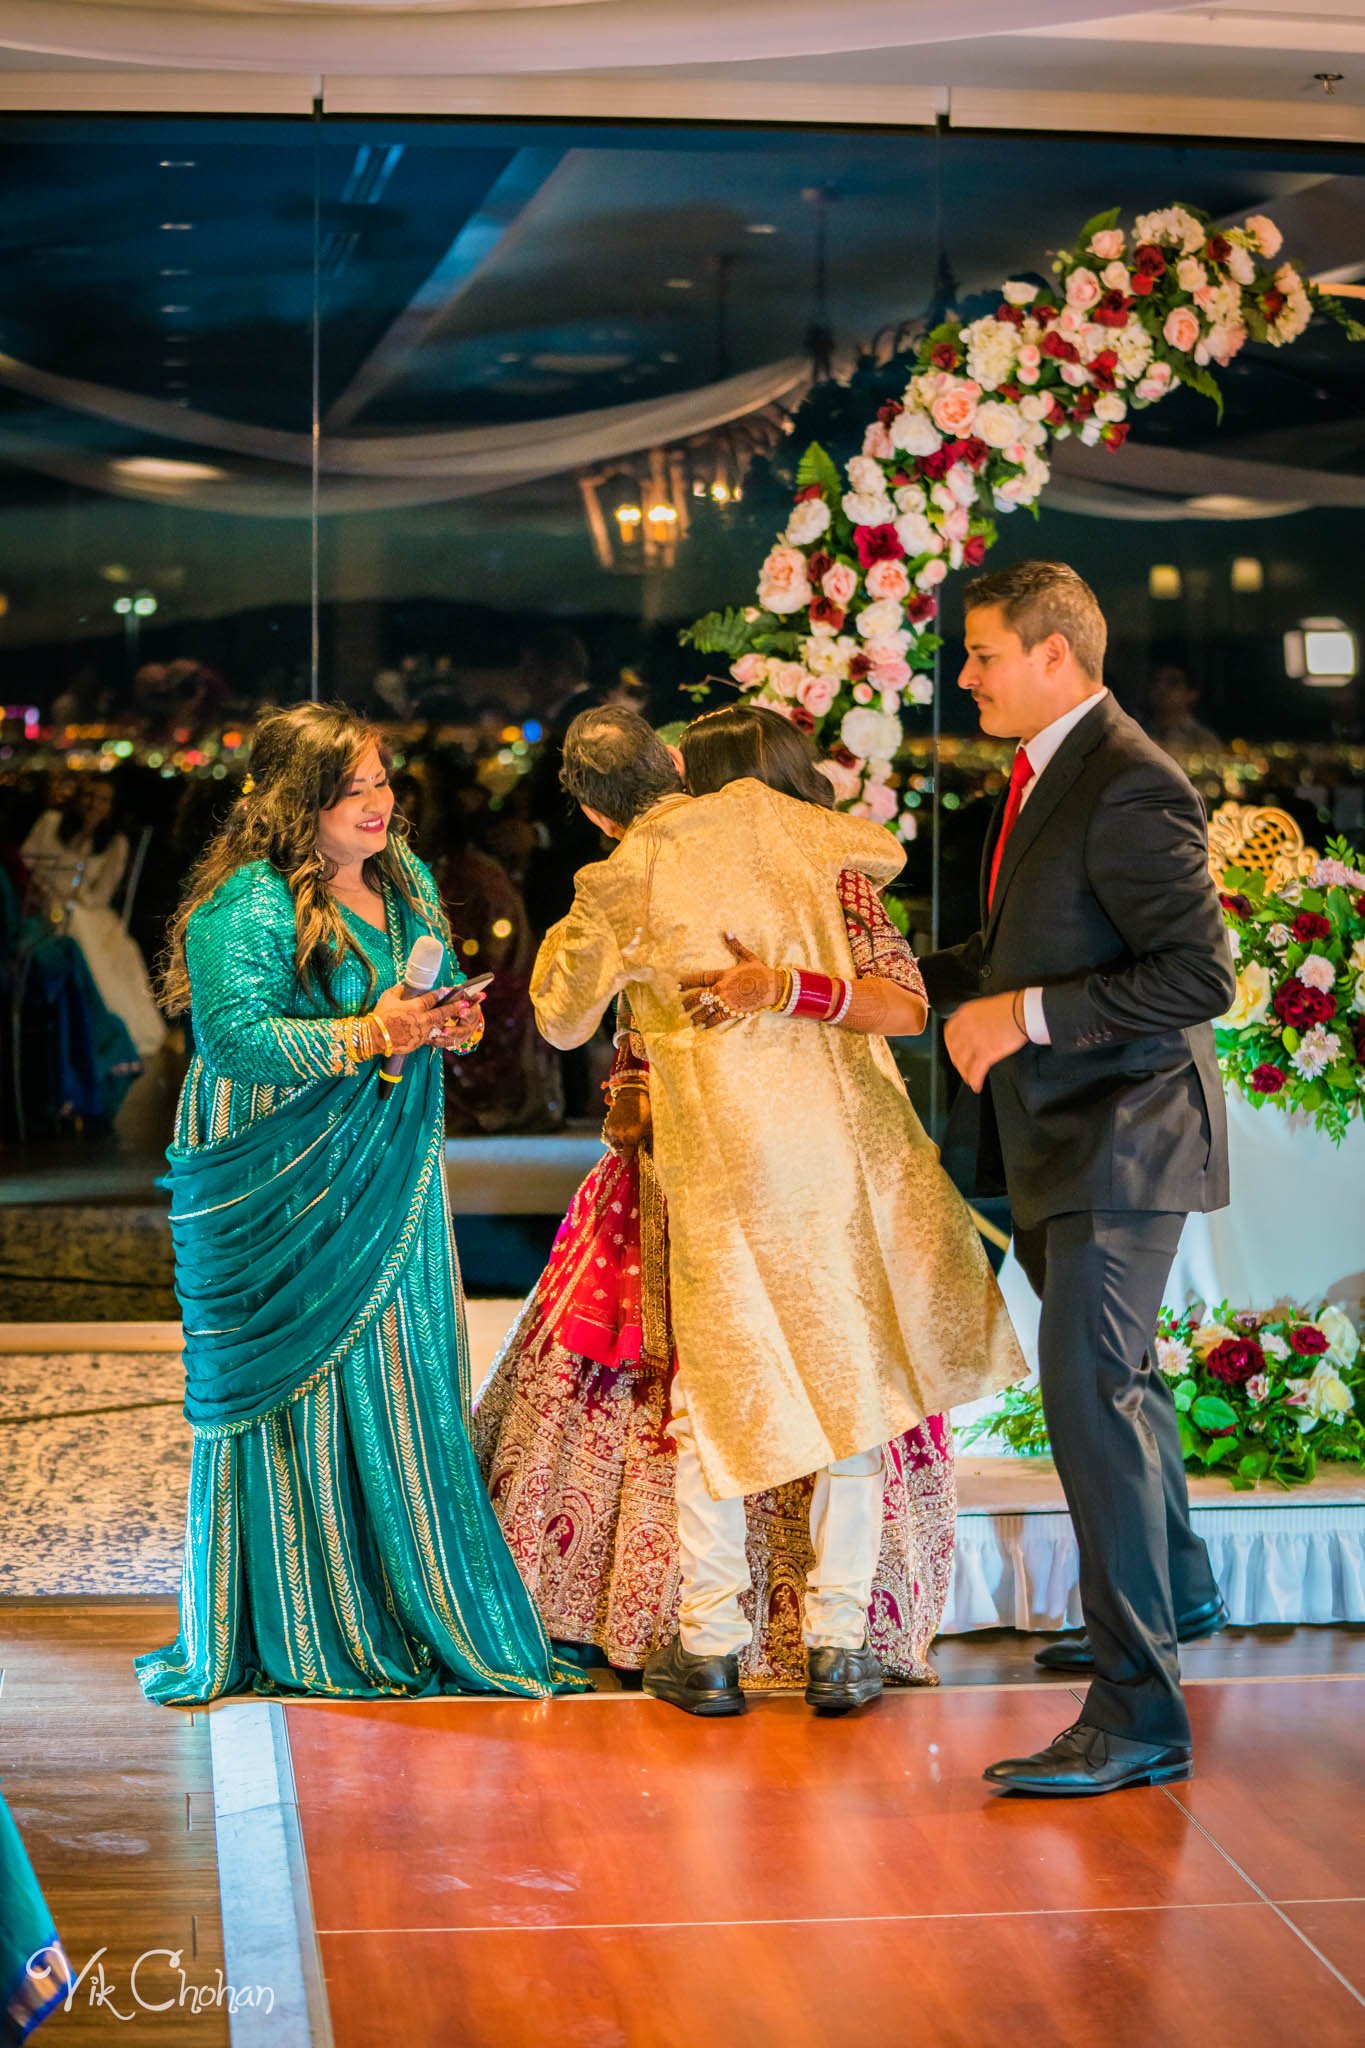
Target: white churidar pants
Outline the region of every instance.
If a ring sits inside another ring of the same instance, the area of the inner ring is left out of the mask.
[[[673,1382],[671,1427],[677,1448],[676,1484],[681,1572],[680,1633],[683,1649],[694,1655],[727,1655],[745,1648],[752,1634],[739,1602],[751,1584],[746,1554],[746,1512],[743,1498],[715,1500],[705,1486],[680,1374]],[[807,1581],[803,1634],[807,1647],[861,1648],[867,1635],[867,1612],[882,1538],[883,1460],[880,1447],[842,1459],[816,1474],[811,1510],[811,1532],[815,1561]]]

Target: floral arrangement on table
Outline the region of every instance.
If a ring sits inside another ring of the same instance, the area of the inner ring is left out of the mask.
[[[901,708],[930,701],[938,589],[951,569],[979,567],[997,536],[996,515],[1035,507],[1050,475],[1047,449],[1067,436],[1119,450],[1133,414],[1185,384],[1222,406],[1217,376],[1250,339],[1280,347],[1294,342],[1319,312],[1360,340],[1365,330],[1280,256],[1282,234],[1263,214],[1220,231],[1197,209],[1176,205],[1139,216],[1130,231],[1119,226],[1118,208],[1096,216],[1052,263],[1055,287],[1011,280],[994,313],[965,325],[951,318],[924,335],[903,397],[883,403],[843,475],[818,443],[801,456],[791,517],[760,568],[756,605],[709,613],[681,636],[703,652],[726,654],[738,687],[815,736],[839,805],[891,825],[901,809],[891,767],[902,739]],[[905,812],[899,829],[912,838],[914,812]]]
[[[1193,1471],[1222,1470],[1235,1490],[1247,1490],[1266,1478],[1288,1488],[1311,1481],[1321,1460],[1365,1465],[1365,1364],[1358,1326],[1339,1304],[1324,1304],[1315,1312],[1286,1302],[1264,1311],[1232,1310],[1225,1302],[1209,1313],[1200,1304],[1182,1313],[1162,1309],[1156,1334],[1156,1365],[1171,1385],[1186,1466]],[[1014,1451],[1045,1455],[1049,1444],[1038,1387],[1009,1388],[992,1412],[961,1432],[964,1445],[989,1437],[1001,1439]]]
[[[1230,1010],[1217,1021],[1216,1037],[1224,1078],[1256,1105],[1309,1113],[1319,1129],[1339,1144],[1353,1119],[1365,1113],[1365,877],[1359,852],[1337,839],[1307,875],[1272,887],[1262,873],[1233,866],[1225,869],[1220,897],[1237,967],[1237,992]]]

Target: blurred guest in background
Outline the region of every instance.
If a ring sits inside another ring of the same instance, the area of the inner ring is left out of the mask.
[[[88,777],[62,810],[45,810],[23,844],[23,857],[50,907],[61,914],[67,931],[80,947],[104,1003],[123,1023],[144,1059],[161,1050],[167,1027],[154,1001],[143,957],[111,904],[129,864],[129,842],[116,817],[114,787],[106,777]]]
[[[1219,736],[1194,716],[1200,693],[1183,668],[1169,664],[1157,669],[1151,681],[1147,727],[1151,736],[1164,751],[1215,750],[1222,746]]]

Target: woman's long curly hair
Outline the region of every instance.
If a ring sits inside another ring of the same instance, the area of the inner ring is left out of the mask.
[[[186,893],[171,926],[160,978],[161,1001],[172,1016],[189,1010],[191,994],[184,942],[189,919],[237,869],[254,862],[267,861],[287,882],[294,898],[296,930],[295,965],[301,983],[314,987],[330,1004],[333,975],[347,953],[354,955],[367,972],[367,1003],[378,993],[378,975],[347,927],[327,886],[335,870],[320,852],[317,841],[319,815],[341,800],[364,752],[374,744],[387,768],[388,757],[380,731],[345,707],[301,703],[265,718],[256,731],[245,789],[191,873]],[[395,807],[384,849],[364,860],[364,875],[375,886],[386,884],[398,893],[425,924],[440,923],[416,893],[403,815]]]

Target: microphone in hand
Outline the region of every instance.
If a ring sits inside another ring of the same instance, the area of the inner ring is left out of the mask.
[[[440,940],[431,935],[422,935],[415,940],[404,968],[401,992],[403,1000],[408,1001],[430,993],[437,981],[444,958],[444,948]],[[401,1079],[407,1052],[396,1050],[386,1056],[380,1068],[378,1084],[381,1094],[391,1093]]]

